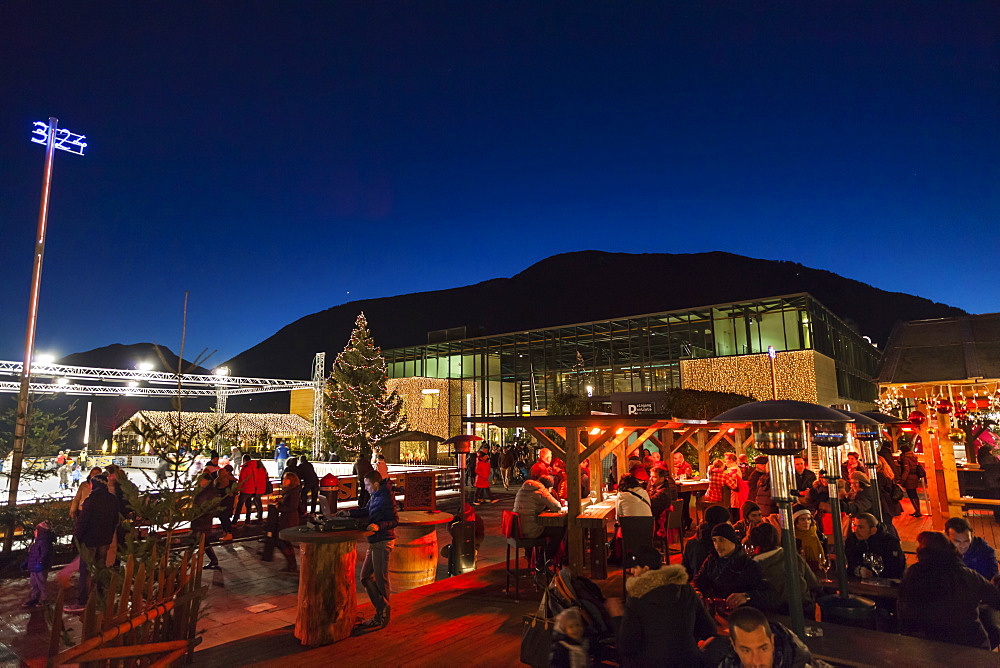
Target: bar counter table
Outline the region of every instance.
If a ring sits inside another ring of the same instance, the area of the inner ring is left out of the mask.
[[[301,557],[295,630],[294,634],[303,645],[314,647],[336,642],[349,637],[356,622],[357,595],[356,590],[356,543],[374,532],[355,530],[316,532],[302,525],[281,530],[279,537],[283,540],[299,544]]]

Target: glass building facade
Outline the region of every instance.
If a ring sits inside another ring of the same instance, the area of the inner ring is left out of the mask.
[[[544,409],[558,392],[590,392],[596,397],[622,392],[661,391],[681,387],[680,360],[738,355],[767,352],[769,345],[780,351],[812,349],[835,360],[839,396],[858,401],[874,401],[877,392],[873,379],[880,356],[878,350],[807,293],[494,335],[433,343],[384,351],[390,378],[425,377],[473,381],[477,390],[472,411],[476,415],[517,415]]]

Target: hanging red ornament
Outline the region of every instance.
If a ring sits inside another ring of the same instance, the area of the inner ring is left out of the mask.
[[[937,402],[936,407],[937,412],[940,414],[950,415],[953,411],[953,405],[951,401],[946,398],[942,398]]]
[[[922,412],[918,410],[913,410],[908,416],[908,421],[914,426],[918,428],[922,426],[926,421],[926,416]]]
[[[955,408],[955,417],[958,421],[966,418],[968,414],[968,410],[965,406],[961,404]]]

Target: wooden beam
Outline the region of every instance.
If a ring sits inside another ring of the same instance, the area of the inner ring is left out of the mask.
[[[698,432],[700,428],[696,426],[686,428],[680,436],[680,438],[674,441],[673,448],[673,452],[675,452],[681,448],[690,438]]]
[[[543,447],[549,448],[554,454],[558,454],[561,458],[565,459],[565,451],[553,441],[550,437],[534,427],[527,427],[526,431],[534,436],[539,443]]]
[[[615,436],[615,430],[610,428],[605,431],[605,432],[590,440],[581,452],[580,457],[581,460],[589,458],[596,453],[601,452],[602,447]]]
[[[580,427],[568,427],[566,443],[567,505],[568,516],[567,527],[567,550],[570,568],[576,573],[583,573],[583,531],[579,518],[581,510],[580,485]]]

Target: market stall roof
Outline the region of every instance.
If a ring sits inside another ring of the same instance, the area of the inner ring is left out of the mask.
[[[989,379],[1000,379],[1000,313],[914,321],[897,324],[893,330],[880,364],[876,380],[880,384],[888,384],[983,381]]]
[[[271,413],[225,413],[224,418],[226,422],[225,434],[239,434],[252,437],[264,430],[275,437],[310,436],[313,430],[313,424],[298,414]],[[131,416],[126,422],[114,430],[115,437],[131,425],[142,422],[163,430],[169,430],[177,421],[178,413],[174,411],[139,411]],[[216,424],[220,414],[212,412],[180,412],[181,420],[187,428],[191,428],[198,433],[205,433]]]

